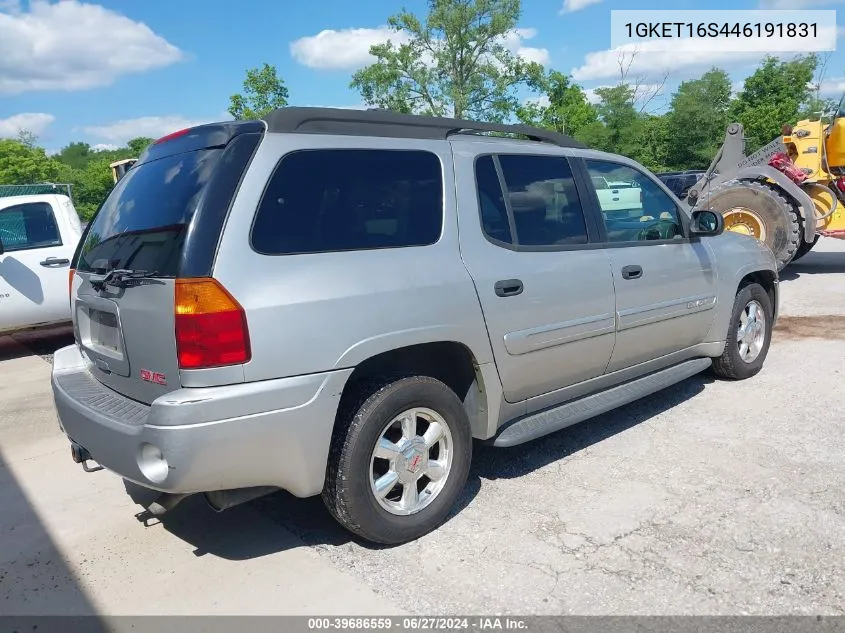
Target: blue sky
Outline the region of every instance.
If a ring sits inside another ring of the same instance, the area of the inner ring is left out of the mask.
[[[120,144],[137,135],[158,136],[190,124],[225,119],[229,95],[240,90],[246,68],[274,63],[289,87],[291,104],[360,107],[360,97],[347,86],[353,71],[366,63],[369,45],[384,38],[386,18],[403,6],[424,16],[426,0],[407,0],[403,3],[380,0],[313,0],[299,3],[292,0],[145,0],[141,2],[110,0],[0,0],[0,136],[14,136],[21,126],[37,132],[41,144],[53,151],[76,139],[102,146]],[[615,54],[609,51],[611,9],[677,9],[840,8],[839,23],[845,22],[845,0],[625,0],[524,0],[519,29],[507,42],[512,51],[574,76],[587,90],[618,81]],[[727,69],[737,84],[752,71],[762,54],[728,54],[717,50],[685,55],[640,53],[630,72],[646,84],[658,84],[668,72],[665,88],[649,108],[664,107],[680,81],[696,76],[714,64]],[[823,91],[836,98],[845,88],[845,52],[829,55]]]

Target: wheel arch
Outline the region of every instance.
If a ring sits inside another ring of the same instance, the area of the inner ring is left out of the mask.
[[[345,410],[345,403],[357,397],[360,389],[382,380],[413,375],[424,375],[440,380],[456,393],[463,403],[469,419],[474,437],[486,439],[490,432],[491,406],[496,409],[496,393],[501,393],[501,387],[496,388],[494,372],[486,371],[492,364],[482,362],[468,345],[454,340],[443,340],[408,345],[378,352],[358,363],[343,387],[335,427],[341,423],[340,412]]]
[[[763,269],[758,269],[745,273],[738,281],[736,293],[739,293],[744,287],[753,283],[759,284],[766,292],[771,302],[773,310],[773,327],[777,320],[779,309],[779,281],[778,276],[774,271]]]

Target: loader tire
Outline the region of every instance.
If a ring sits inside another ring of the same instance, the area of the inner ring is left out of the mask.
[[[703,196],[698,206],[720,212],[726,218],[726,230],[730,230],[729,215],[739,209],[749,209],[763,224],[762,240],[774,254],[779,272],[794,259],[802,242],[798,210],[778,189],[757,181],[748,181],[730,180],[713,189],[707,196]]]
[[[816,234],[811,242],[802,241],[795,255],[792,259],[792,263],[796,261],[811,251],[818,241],[820,236]]]

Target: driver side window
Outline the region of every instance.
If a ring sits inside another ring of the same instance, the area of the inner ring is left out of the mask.
[[[608,242],[631,242],[676,239],[684,237],[678,209],[674,201],[650,178],[638,170],[622,164],[605,161],[587,159],[586,164],[592,181],[596,186],[596,192],[604,220]]]

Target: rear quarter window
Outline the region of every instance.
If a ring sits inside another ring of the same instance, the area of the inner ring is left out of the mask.
[[[251,233],[252,247],[261,254],[282,255],[422,246],[434,244],[440,238],[443,221],[443,185],[441,164],[437,155],[425,151],[403,150],[331,149],[296,151],[282,158],[270,179],[256,214]]]

